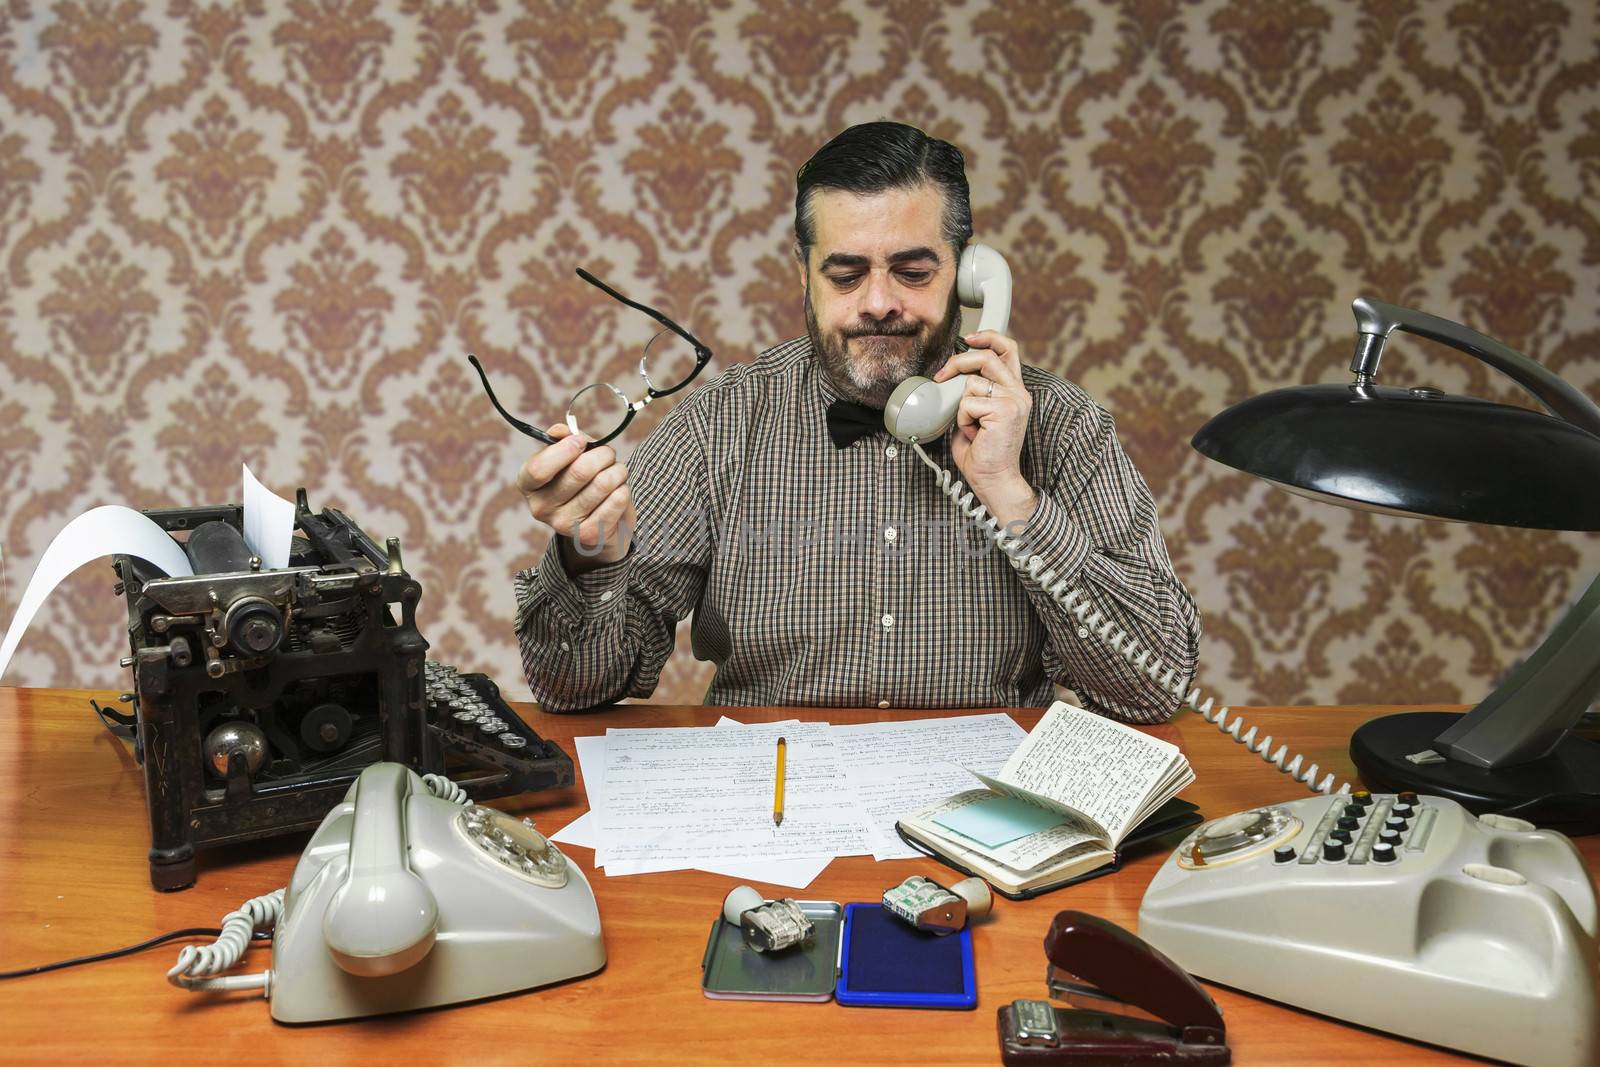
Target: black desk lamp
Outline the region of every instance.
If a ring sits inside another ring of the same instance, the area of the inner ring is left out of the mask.
[[[1554,530],[1600,530],[1600,409],[1581,392],[1531,359],[1467,327],[1424,313],[1359,297],[1353,305],[1358,327],[1352,383],[1286,387],[1240,402],[1214,417],[1196,433],[1192,443],[1201,454],[1302,495],[1354,508],[1401,515]],[[1385,716],[1360,726],[1351,739],[1351,756],[1367,785],[1389,791],[1408,789],[1455,799],[1474,812],[1499,811],[1575,835],[1600,831],[1600,746],[1569,732],[1600,694],[1600,579],[1596,579],[1538,649],[1470,713],[1420,712]],[[1374,383],[1384,343],[1397,328],[1468,353],[1513,379],[1541,402],[1551,415],[1430,389],[1385,387]]]

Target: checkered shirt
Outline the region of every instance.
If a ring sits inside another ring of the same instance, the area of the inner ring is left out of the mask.
[[[717,666],[705,704],[923,708],[1046,705],[1058,684],[1073,690],[1086,708],[1135,723],[1163,722],[1179,701],[1129,664],[1010,563],[941,492],[933,472],[885,430],[837,450],[826,432],[825,411],[837,396],[806,339],[799,337],[768,350],[685,396],[637,448],[628,463],[639,528],[627,558],[574,576],[564,564],[554,536],[539,565],[516,575],[516,633],[533,696],[548,711],[573,711],[652,694],[675,642],[677,623],[693,611],[692,652]],[[1200,627],[1194,603],[1172,569],[1150,493],[1118,442],[1110,415],[1077,386],[1036,367],[1021,368],[1034,402],[1019,465],[1040,502],[1023,531],[1025,544],[1115,622],[1187,679],[1193,675]],[[924,446],[932,459],[956,474],[947,439]]]

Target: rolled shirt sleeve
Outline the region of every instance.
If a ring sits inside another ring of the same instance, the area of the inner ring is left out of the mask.
[[[705,454],[689,404],[676,409],[635,451],[628,466],[638,524],[629,553],[621,560],[573,576],[563,561],[558,536],[553,534],[539,565],[516,575],[516,630],[524,670],[535,700],[547,711],[580,711],[629,697],[650,697],[675,643],[677,625],[698,603],[714,549],[706,513]]]

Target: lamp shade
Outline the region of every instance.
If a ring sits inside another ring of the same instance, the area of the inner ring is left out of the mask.
[[[1213,460],[1271,481],[1288,490],[1350,507],[1414,516],[1519,527],[1577,531],[1600,530],[1600,438],[1563,419],[1526,409],[1424,388],[1407,389],[1366,383],[1290,386],[1243,400],[1213,417],[1193,437],[1193,447]]]

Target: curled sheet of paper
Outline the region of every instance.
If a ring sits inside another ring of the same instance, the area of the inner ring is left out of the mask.
[[[275,569],[288,567],[296,510],[295,504],[275,494],[257,479],[246,465],[242,465],[243,537],[251,552],[260,558],[264,569]]]
[[[194,573],[181,546],[155,522],[138,511],[119,505],[98,506],[72,520],[59,532],[46,549],[24,591],[0,649],[0,678],[3,674],[23,634],[45,598],[66,577],[87,562],[116,553],[137,557],[159,568],[169,576],[188,576]]]

